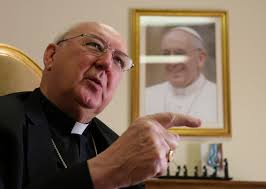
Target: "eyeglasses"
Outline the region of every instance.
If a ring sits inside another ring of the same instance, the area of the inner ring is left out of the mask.
[[[81,37],[84,38],[83,43],[82,41],[82,46],[84,46],[88,52],[95,56],[100,57],[107,53],[108,51],[109,50],[110,50],[112,54],[112,58],[115,68],[120,70],[123,71],[127,71],[131,69],[134,65],[132,62],[132,60],[124,53],[123,52],[116,49],[112,49],[108,43],[99,37],[95,35],[91,34],[81,34],[79,35],[61,40],[57,42],[57,46],[58,45],[63,42],[73,39]]]

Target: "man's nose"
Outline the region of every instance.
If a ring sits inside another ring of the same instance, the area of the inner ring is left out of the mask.
[[[113,62],[113,58],[112,53],[111,51],[107,51],[107,52],[103,54],[99,57],[98,58],[96,62],[96,68],[99,69],[106,70],[111,69]]]

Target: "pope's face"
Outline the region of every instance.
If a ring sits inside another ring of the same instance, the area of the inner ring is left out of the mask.
[[[181,30],[177,30],[166,34],[163,38],[161,44],[161,50],[163,55],[181,55],[185,58],[183,61],[176,63],[170,63],[166,64],[166,77],[171,84],[175,87],[186,87],[199,77],[200,72],[203,66],[205,60],[205,56],[200,49],[196,47],[195,42],[195,38],[189,34]]]
[[[122,76],[122,71],[115,68],[113,63],[112,54],[110,50],[102,56],[98,57],[89,52],[87,48],[83,45],[88,43],[84,37],[77,37],[60,43],[54,47],[54,53],[52,56],[51,60],[47,60],[45,64],[49,71],[48,72],[50,79],[49,85],[53,85],[61,96],[66,98],[62,99],[69,99],[69,101],[64,103],[74,103],[85,108],[93,110],[95,114],[96,114],[103,110],[105,106],[109,103],[118,84]],[[66,35],[65,38],[69,38],[83,34],[92,34],[96,36],[100,39],[108,43],[110,48],[126,53],[126,47],[119,35],[109,28],[98,24],[93,24],[91,25],[85,25],[75,29]],[[88,44],[93,46],[93,48],[98,48],[95,43]]]

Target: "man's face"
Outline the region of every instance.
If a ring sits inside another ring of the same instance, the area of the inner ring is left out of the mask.
[[[65,99],[69,99],[69,102],[64,103],[73,103],[88,109],[92,109],[95,114],[96,114],[103,110],[105,106],[109,103],[116,88],[122,76],[122,71],[115,69],[112,58],[112,54],[110,50],[102,56],[98,57],[89,52],[87,48],[84,45],[86,39],[82,37],[79,37],[62,42],[55,46],[55,50],[50,62],[46,63],[46,66],[51,66],[50,72],[48,72],[50,79],[49,85],[53,85],[56,90],[61,97],[67,97]],[[126,53],[126,48],[119,35],[109,28],[98,24],[93,24],[89,25],[84,25],[77,28],[66,35],[65,38],[70,38],[82,34],[92,34],[107,42],[112,49],[116,49],[125,53]],[[99,48],[96,45],[95,48]]]
[[[189,34],[185,32],[180,30],[176,30],[166,34],[163,38],[161,44],[161,50],[163,55],[180,55],[185,56],[185,60],[181,62],[174,64],[166,64],[166,77],[169,82],[175,87],[185,87],[191,84],[195,80],[197,79],[203,66],[205,59],[205,54],[197,47],[196,42],[194,37]]]

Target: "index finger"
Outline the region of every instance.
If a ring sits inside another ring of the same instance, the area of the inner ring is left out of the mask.
[[[175,126],[183,126],[195,128],[200,126],[201,124],[201,123],[200,119],[190,116],[181,114],[169,112],[163,112],[165,113],[160,113],[149,115],[148,114],[148,118],[158,122],[165,128],[167,129],[172,127]]]

